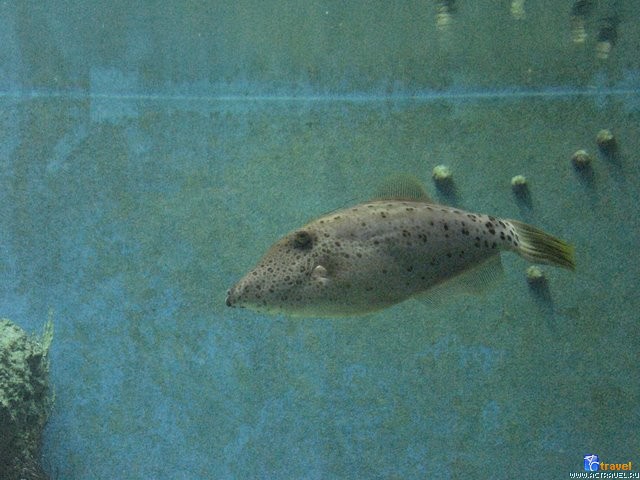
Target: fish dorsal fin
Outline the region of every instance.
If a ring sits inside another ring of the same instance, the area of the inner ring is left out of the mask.
[[[431,288],[423,294],[419,294],[418,298],[426,300],[429,303],[440,305],[444,303],[452,297],[460,294],[475,295],[479,295],[484,293],[492,287],[503,275],[503,271],[500,254],[496,254],[485,260],[463,271],[457,275]]]
[[[383,182],[376,190],[373,200],[400,200],[419,201],[427,203],[433,203],[420,181],[415,177],[411,175],[394,175]]]

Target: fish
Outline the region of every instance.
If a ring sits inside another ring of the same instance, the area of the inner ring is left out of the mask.
[[[413,177],[399,177],[386,182],[371,200],[326,214],[289,233],[277,241],[248,273],[227,291],[225,304],[230,307],[246,308],[260,313],[289,315],[295,317],[337,317],[362,315],[384,309],[413,297],[449,298],[453,292],[481,293],[501,272],[500,252],[514,252],[530,262],[546,264],[571,270],[575,269],[574,246],[533,226],[519,221],[466,211],[455,207],[434,203],[418,180]]]

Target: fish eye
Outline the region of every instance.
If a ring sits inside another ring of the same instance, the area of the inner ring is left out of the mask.
[[[295,249],[301,249],[305,250],[311,248],[312,244],[312,240],[311,236],[308,232],[304,231],[299,231],[294,234],[293,245]]]

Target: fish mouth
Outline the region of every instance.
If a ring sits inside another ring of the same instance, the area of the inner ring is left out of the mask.
[[[234,299],[232,297],[232,290],[234,289],[228,289],[226,293],[226,296],[225,303],[227,307],[231,307],[233,308],[235,307],[234,303]]]
[[[243,289],[237,284],[227,290],[226,294],[225,303],[227,307],[236,308],[245,308],[244,302],[242,298]]]

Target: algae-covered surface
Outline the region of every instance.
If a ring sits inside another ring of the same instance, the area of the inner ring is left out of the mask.
[[[0,319],[0,470],[3,480],[15,480],[24,479],[34,480],[46,478],[41,465],[41,447],[43,430],[52,408],[54,396],[49,384],[49,364],[48,355],[53,335],[53,324],[51,319],[46,323],[42,337],[30,336],[23,330],[8,319]]]
[[[1,6],[0,33],[6,51],[0,62],[0,314],[35,332],[52,309],[57,335],[49,353],[56,404],[44,434],[43,461],[49,473],[65,479],[126,478],[293,478],[566,478],[584,470],[583,456],[597,453],[602,463],[640,463],[640,396],[638,356],[640,189],[640,65],[637,57],[639,5],[635,1],[585,2],[585,10],[556,2],[484,2],[377,3],[263,2],[142,2],[101,7],[63,2]],[[573,243],[577,255],[575,273],[543,266],[546,288],[532,289],[526,279],[527,262],[512,254],[503,255],[504,277],[484,295],[446,298],[436,304],[414,299],[371,315],[338,319],[272,317],[225,307],[225,293],[281,235],[324,213],[368,199],[382,180],[400,172],[423,179],[435,199],[469,210],[526,221]],[[435,189],[430,172],[439,164],[450,167],[455,188],[447,193]],[[613,131],[618,147],[613,155],[599,151],[595,138],[602,128]],[[593,156],[590,169],[576,169],[570,158],[582,148]],[[510,181],[516,174],[527,177],[528,196],[515,196]],[[609,38],[611,50],[604,59],[602,43]]]

